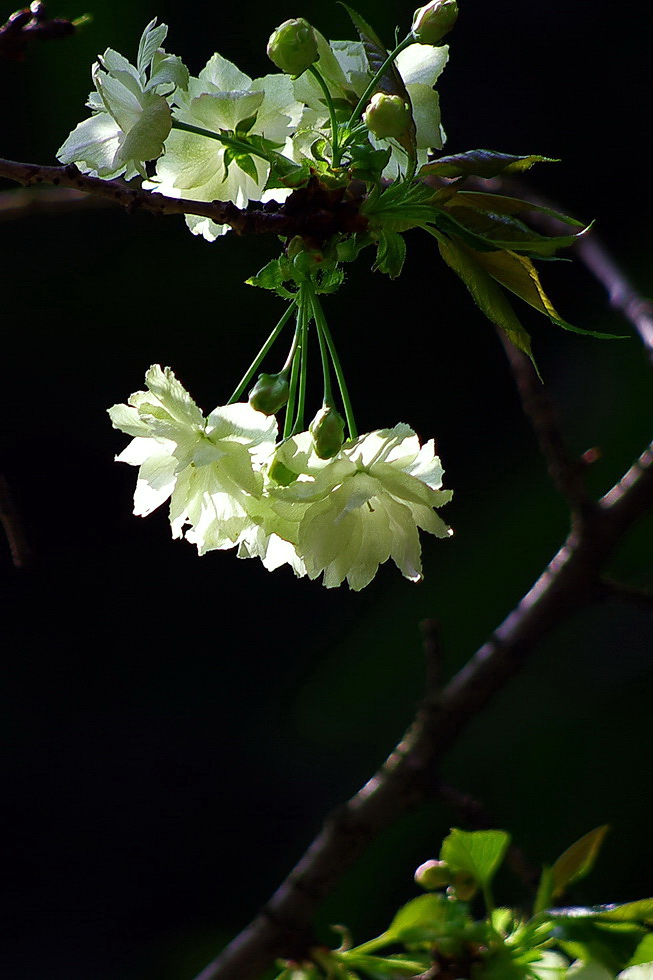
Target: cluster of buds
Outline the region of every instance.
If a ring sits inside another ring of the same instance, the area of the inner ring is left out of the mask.
[[[415,880],[418,885],[427,891],[437,891],[446,889],[447,895],[452,898],[461,901],[470,901],[478,891],[478,882],[468,871],[455,871],[445,860],[428,860],[418,867],[415,873]]]

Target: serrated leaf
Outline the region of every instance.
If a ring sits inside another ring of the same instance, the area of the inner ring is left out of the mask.
[[[436,221],[443,230],[448,230],[441,216],[445,215],[455,222],[458,228],[451,228],[472,246],[484,251],[500,248],[520,252],[526,252],[539,256],[549,257],[558,250],[575,244],[585,228],[579,233],[552,236],[544,235],[534,230],[515,216],[457,205],[455,200],[447,205],[446,210],[440,210]],[[471,236],[484,245],[483,249],[475,245]]]
[[[410,125],[404,135],[397,140],[406,151],[411,159],[416,156],[416,129],[412,113],[412,103],[404,82],[394,62],[386,68],[384,73],[377,81],[375,92],[400,96],[410,109],[411,115]],[[344,3],[340,3],[348,13],[361,39],[371,73],[375,75],[381,68],[388,56],[388,52],[383,43],[370,26],[358,12]]]
[[[609,829],[608,825],[602,825],[582,837],[568,848],[554,863],[551,869],[552,879],[552,887],[551,898],[558,898],[572,884],[586,876],[593,867],[604,839]]]
[[[402,236],[394,231],[383,230],[378,238],[376,258],[373,267],[373,271],[379,271],[388,275],[391,279],[400,276],[406,255],[406,245]]]
[[[527,212],[534,212],[546,214],[561,222],[580,228],[587,227],[581,221],[554,209],[533,203],[529,201],[513,197],[485,192],[453,189],[449,199],[455,205],[461,203],[465,206],[472,207],[478,210],[512,215]]]
[[[441,256],[447,264],[464,282],[477,305],[488,318],[504,332],[513,345],[524,352],[531,360],[535,366],[529,335],[518,319],[510,303],[498,284],[477,261],[477,253],[473,253],[456,244],[442,235],[438,241]]]
[[[616,335],[587,330],[575,326],[567,322],[558,314],[543,288],[533,262],[528,257],[509,250],[501,250],[492,252],[474,253],[474,259],[493,279],[547,317],[554,323],[566,330],[603,339],[616,339]]]
[[[246,284],[273,291],[284,298],[289,299],[294,299],[294,294],[284,287],[283,283],[290,280],[288,265],[286,258],[270,260],[256,275],[247,279]]]
[[[535,164],[542,162],[559,162],[558,160],[538,155],[518,156],[482,149],[441,157],[436,161],[424,165],[419,172],[419,176],[433,175],[451,178],[471,176],[490,178],[506,173],[512,173],[525,171]]]
[[[428,967],[428,961],[423,962],[403,956],[389,957],[382,957],[365,954],[358,954],[353,950],[351,953],[344,953],[339,959],[350,969],[360,970],[370,977],[381,980],[397,980],[401,977],[413,977],[424,972]]]
[[[454,872],[461,871],[469,873],[483,887],[489,884],[501,863],[510,842],[510,835],[504,831],[488,830],[468,832],[454,827],[443,842],[440,853],[440,859],[446,862]]]

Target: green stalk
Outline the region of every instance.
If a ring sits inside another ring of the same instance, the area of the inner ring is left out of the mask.
[[[335,109],[328,87],[325,80],[314,63],[308,69],[315,78],[322,90],[324,94],[329,113],[331,131],[332,165],[334,168],[338,166],[340,157],[340,149],[338,139],[338,127]]]
[[[300,362],[298,385],[297,408],[291,434],[293,435],[304,429],[304,414],[306,395],[308,367],[307,357],[308,339],[308,331],[310,320],[309,311],[306,303],[300,300],[300,316],[301,320],[298,358]],[[300,295],[304,288],[303,285],[300,289]]]
[[[284,422],[283,440],[288,439],[292,434],[294,419],[294,414],[298,383],[298,378],[300,369],[301,351],[298,350],[301,340],[302,309],[299,305],[297,312],[297,320],[295,332],[295,336],[289,357],[287,363],[292,360],[291,375],[289,385],[289,391]]]
[[[231,404],[235,402],[239,399],[266,355],[280,334],[297,305],[297,300],[293,299],[289,306],[284,313],[274,328],[263,346],[243,377],[227,403]]]
[[[319,322],[316,319],[316,327],[318,338],[321,360],[323,376],[323,404],[328,406],[335,407],[332,390],[330,366],[328,349],[324,335]]]
[[[350,398],[340,360],[332,338],[319,299],[311,288],[311,297],[313,309],[313,314],[318,330],[322,332],[327,346],[338,384],[350,438],[355,439],[358,434]]]
[[[218,133],[211,131],[172,119],[172,128],[213,139],[232,149],[250,155],[255,155],[270,163],[270,155],[265,153],[246,142],[232,136]]]
[[[357,120],[363,110],[366,106],[378,83],[399,53],[415,42],[412,31],[403,41],[399,43],[391,53],[387,57],[368,85],[351,115],[347,123],[347,129]]]

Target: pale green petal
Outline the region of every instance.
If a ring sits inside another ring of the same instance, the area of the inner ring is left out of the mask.
[[[140,39],[137,58],[137,69],[142,75],[148,67],[149,68],[154,57],[157,51],[162,45],[167,35],[168,31],[167,25],[163,24],[156,27],[156,19],[153,19],[146,27]]]
[[[442,133],[440,122],[439,96],[430,86],[422,84],[411,84],[408,89],[413,108],[413,115],[416,126],[416,136],[418,148],[432,148],[441,149],[443,144]]]
[[[145,91],[156,90],[164,93],[168,87],[187,89],[189,82],[189,73],[188,69],[180,58],[174,55],[168,54],[164,51],[160,50],[155,53],[152,63],[150,78],[145,87]]]
[[[183,196],[198,200],[212,200],[218,196],[204,198],[199,195],[206,189],[206,193],[219,188],[224,175],[223,160],[224,150],[221,144],[208,138],[172,129],[165,145],[165,154],[157,160],[156,177],[145,185],[149,189],[177,197]]]
[[[128,132],[138,121],[143,110],[142,101],[142,93],[138,96],[115,77],[99,70],[93,78],[107,110],[116,121],[123,132]]]
[[[204,237],[207,241],[212,242],[231,231],[231,226],[218,224],[209,218],[189,214],[185,216],[186,223],[189,229],[193,234]]]
[[[175,472],[178,460],[166,453],[160,453],[152,455],[142,463],[139,471],[134,498],[134,515],[139,516],[146,516],[167,500],[173,492],[176,480]]]
[[[135,407],[123,404],[117,404],[107,410],[112,422],[113,427],[133,436],[149,436],[149,428],[145,422],[141,420]]]
[[[172,123],[169,105],[164,98],[155,95],[154,100],[144,108],[138,121],[125,136],[122,142],[120,153],[121,158],[125,160],[146,161],[153,160],[160,156],[163,151],[163,143],[170,132]]]
[[[567,973],[568,980],[614,980],[614,974],[597,961],[591,961],[587,962],[575,961],[570,967]]]
[[[225,92],[230,91],[247,91],[251,85],[251,78],[241,71],[232,63],[216,52],[199,74],[199,80],[203,83],[209,83],[215,86],[217,90]]]
[[[407,86],[414,83],[421,83],[433,87],[448,61],[449,49],[447,45],[439,46],[426,45],[417,43],[409,46],[398,54],[395,62],[401,76]]]
[[[167,444],[162,445],[148,435],[147,437],[137,436],[115,457],[116,461],[139,466],[143,464],[151,455],[170,455]]]
[[[100,113],[80,123],[71,133],[57,152],[57,157],[63,164],[74,163],[84,172],[101,177],[110,177],[117,176],[124,172],[124,164],[115,160],[119,151],[121,131],[114,119],[107,113]]]
[[[213,440],[226,439],[254,447],[262,443],[274,445],[279,431],[275,416],[267,416],[261,412],[257,411],[247,403],[236,403],[217,408],[208,416],[207,427],[207,435]]]
[[[108,71],[112,73],[123,72],[132,76],[135,80],[139,81],[139,74],[137,68],[130,63],[128,59],[114,49],[108,48],[100,58],[102,66]],[[95,63],[92,70],[94,74],[100,64]]]
[[[193,118],[194,124],[214,132],[222,130],[233,130],[241,121],[254,115],[264,101],[264,92],[238,92],[227,91],[216,93],[204,93],[190,103],[189,110]]]
[[[271,74],[255,80],[252,84],[252,92],[261,92],[264,96],[262,103],[258,111],[254,131],[273,141],[284,143],[290,132],[296,128],[300,121],[304,107],[295,98],[291,76],[280,74]]]
[[[204,419],[201,411],[183,386],[177,379],[169,367],[163,368],[155,364],[150,367],[145,376],[145,380],[150,390],[159,400],[161,404],[174,419],[186,425],[193,425],[204,426]]]
[[[649,962],[630,967],[623,971],[618,976],[618,980],[653,980],[653,962]]]

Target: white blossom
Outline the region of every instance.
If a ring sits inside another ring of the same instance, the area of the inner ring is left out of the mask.
[[[301,433],[282,444],[275,457],[286,473],[297,478],[270,491],[274,509],[287,520],[296,522],[297,530],[293,543],[306,568],[308,576],[313,579],[323,573],[323,584],[328,588],[339,586],[346,579],[351,589],[360,590],[372,580],[380,564],[391,558],[408,579],[418,582],[422,576],[418,528],[442,538],[453,533],[433,510],[450,501],[453,492],[441,489],[443,470],[432,440],[421,447],[418,438],[409,426],[400,423],[392,429],[378,430],[345,444],[338,455],[328,460],[320,460],[313,451],[310,432]]]
[[[146,176],[145,163],[160,156],[172,123],[169,98],[177,87],[186,87],[189,73],[180,59],[163,51],[160,46],[169,30],[165,24],[158,25],[154,20],[146,28],[140,40],[136,67],[115,50],[108,48],[92,68],[92,77],[95,88],[86,104],[93,110],[93,115],[78,125],[56,153],[63,164],[74,163],[84,172],[105,178],[111,178],[122,175],[129,179],[137,175]]]
[[[261,468],[272,452],[277,434],[276,421],[243,403],[219,407],[205,417],[170,369],[153,365],[146,374],[148,390],[133,393],[127,405],[117,405],[108,411],[114,426],[134,437],[116,460],[139,466],[133,513],[143,517],[170,499],[170,520],[173,538],[183,537],[195,544],[199,553],[236,546],[243,532],[250,531],[260,510],[264,483]]]
[[[253,80],[216,52],[196,79],[191,77],[187,93],[178,91],[175,100],[174,119],[217,134],[223,131],[232,132],[245,121],[255,119],[247,128],[248,134],[260,135],[290,152],[290,137],[301,117],[302,108],[295,98],[290,78],[282,74],[273,74]],[[264,194],[270,168],[266,160],[255,155],[249,157],[255,169],[256,178],[243,171],[234,160],[228,165],[225,146],[213,138],[173,129],[166,142],[166,154],[158,159],[155,178],[144,186],[172,197],[203,201],[219,200],[232,202],[239,207],[245,207],[249,200],[283,199],[286,195],[283,189]],[[212,241],[229,230],[229,225],[220,225],[207,217],[188,215],[186,221],[192,232]]]

